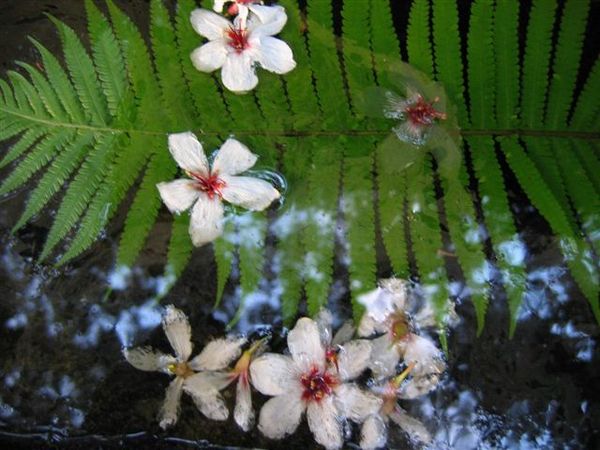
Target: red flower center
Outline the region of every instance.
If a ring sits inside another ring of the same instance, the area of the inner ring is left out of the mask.
[[[222,193],[221,191],[226,185],[225,181],[224,181],[218,177],[218,174],[212,174],[208,176],[203,176],[199,174],[194,173],[190,173],[190,175],[196,182],[196,188],[201,191],[206,193],[211,200],[217,195],[222,198]]]
[[[411,330],[409,320],[404,313],[398,313],[394,318],[391,324],[390,331],[394,341],[399,341],[403,339],[408,336]]]
[[[303,401],[319,401],[332,393],[333,389],[339,382],[337,378],[325,371],[321,372],[317,367],[313,367],[309,372],[301,376],[301,383],[304,389],[302,396]]]
[[[236,28],[231,27],[227,32],[227,36],[229,40],[228,45],[234,49],[237,53],[241,53],[244,50],[249,47],[248,38],[248,34],[246,29]]]
[[[337,371],[339,372],[339,368],[338,355],[340,350],[337,346],[335,347],[328,347],[326,351],[326,360],[331,364],[335,366]]]
[[[434,109],[433,105],[439,101],[439,97],[437,97],[431,102],[426,102],[421,95],[418,95],[416,102],[406,107],[404,113],[410,122],[417,126],[430,125],[437,119],[446,119],[446,114],[435,109]]]

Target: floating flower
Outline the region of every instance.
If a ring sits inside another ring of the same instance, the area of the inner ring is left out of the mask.
[[[296,66],[291,49],[286,43],[272,36],[279,33],[287,21],[287,16],[283,7],[278,6],[268,7],[254,4],[251,8],[253,14],[246,20],[238,16],[232,23],[223,17],[211,11],[198,8],[191,13],[191,22],[196,32],[208,39],[207,43],[192,52],[191,57],[192,62],[197,69],[204,72],[211,72],[221,68],[222,82],[227,89],[236,92],[245,92],[253,89],[259,83],[255,70],[256,64],[269,71],[279,74],[289,73]]]
[[[162,320],[163,329],[176,355],[167,355],[148,347],[140,347],[123,350],[124,356],[129,363],[139,370],[164,372],[174,377],[166,390],[166,395],[158,417],[160,427],[164,429],[175,424],[178,418],[181,395],[183,390],[190,394],[199,410],[208,417],[214,420],[225,420],[228,416],[228,411],[219,396],[219,391],[224,383],[230,384],[229,378],[223,377],[220,371],[224,369],[241,354],[241,348],[246,342],[245,338],[227,339],[217,339],[206,345],[202,352],[190,360],[192,351],[191,330],[187,317],[183,312],[171,305],[166,307]]]
[[[259,392],[274,397],[267,401],[260,412],[259,428],[263,434],[272,439],[280,439],[295,431],[300,422],[302,415],[306,410],[308,424],[317,442],[329,449],[339,449],[343,442],[342,410],[356,409],[356,416],[366,417],[378,409],[380,403],[365,401],[363,390],[348,381],[357,376],[367,367],[364,360],[357,355],[355,347],[348,347],[337,362],[338,368],[330,366],[326,356],[326,349],[321,340],[318,324],[309,318],[301,318],[287,336],[288,346],[291,356],[287,356],[267,353],[254,360],[250,367],[252,384]]]
[[[413,364],[410,383],[405,390],[405,398],[410,398],[427,393],[436,386],[446,366],[441,352],[430,339],[415,333],[420,328],[433,326],[435,322],[433,309],[427,301],[416,306],[413,298],[409,298],[407,291],[407,283],[402,280],[392,278],[380,281],[380,287],[359,297],[359,301],[367,308],[359,326],[359,336],[369,336],[375,333],[385,333],[381,336],[373,340],[370,367],[376,377],[388,377],[396,373],[396,368],[402,357],[407,365]]]
[[[408,98],[402,98],[391,92],[386,92],[386,98],[387,104],[384,110],[385,117],[403,121],[403,123],[393,129],[393,130],[400,140],[418,145],[423,144],[429,131],[436,121],[446,119],[446,114],[435,109],[434,106],[440,100],[438,96],[431,102],[426,101],[421,94],[409,92]]]
[[[211,167],[200,143],[194,134],[190,132],[169,135],[169,149],[174,159],[190,178],[159,183],[157,187],[163,201],[171,212],[180,213],[192,207],[189,230],[194,246],[201,246],[214,240],[222,234],[223,200],[250,210],[257,211],[266,209],[272,202],[280,197],[280,193],[269,183],[259,178],[237,175],[251,168],[257,160],[257,156],[250,152],[248,148],[234,139],[228,139],[217,153]]]
[[[228,5],[226,10],[229,15],[234,16],[238,16],[245,22],[247,18],[250,8],[254,5],[264,3],[260,0],[215,0],[214,3],[213,10],[218,13],[222,12],[225,5]]]

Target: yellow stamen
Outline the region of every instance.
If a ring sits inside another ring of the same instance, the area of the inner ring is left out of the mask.
[[[391,380],[390,384],[396,389],[398,389],[402,383],[414,368],[416,364],[416,362],[412,361],[414,362],[409,363],[406,369],[398,375]]]

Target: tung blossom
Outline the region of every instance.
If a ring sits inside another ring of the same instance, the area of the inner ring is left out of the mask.
[[[359,326],[359,336],[369,336],[375,333],[383,333],[383,335],[373,340],[370,367],[376,377],[390,377],[396,373],[396,368],[402,358],[405,364],[411,366],[411,378],[404,388],[403,398],[413,398],[434,389],[446,367],[442,353],[431,339],[417,334],[418,329],[435,325],[434,310],[427,300],[417,306],[415,297],[408,295],[407,282],[393,278],[380,281],[380,287],[359,297],[358,301],[367,308]]]
[[[190,360],[192,352],[191,329],[186,314],[169,304],[166,309],[162,319],[162,327],[176,355],[168,355],[148,347],[140,347],[122,350],[126,360],[137,369],[147,371],[160,371],[174,377],[166,390],[165,399],[158,416],[160,427],[164,429],[173,425],[177,422],[181,397],[183,390],[189,394],[200,411],[209,418],[215,420],[226,420],[229,413],[219,396],[220,385],[224,382],[220,372],[240,355],[242,346],[246,343],[246,338],[217,339],[206,345],[202,352]]]
[[[247,18],[250,8],[254,5],[264,3],[260,0],[215,0],[214,3],[213,10],[218,13],[222,12],[225,5],[228,4],[227,13],[232,16],[238,16],[245,22]]]
[[[233,23],[213,12],[203,9],[195,9],[191,15],[191,22],[196,32],[210,41],[192,52],[191,57],[192,62],[197,69],[204,72],[212,72],[220,68],[222,81],[227,89],[236,92],[246,92],[255,88],[259,80],[254,69],[257,64],[266,70],[279,74],[286,74],[296,67],[291,48],[283,41],[273,37],[281,31],[287,20],[287,16],[283,7],[277,6],[270,7],[258,5],[249,5],[253,14],[247,19],[237,16]]]
[[[280,439],[296,430],[303,414],[306,410],[308,424],[316,441],[328,449],[340,449],[343,443],[343,412],[348,411],[360,418],[367,417],[379,409],[380,403],[379,399],[370,400],[362,390],[349,381],[359,376],[366,367],[366,362],[360,353],[366,351],[363,346],[346,346],[345,351],[341,351],[337,360],[337,369],[329,363],[317,323],[309,318],[301,318],[289,333],[287,341],[291,356],[267,353],[254,360],[250,367],[253,385],[259,392],[274,397],[267,401],[260,412],[259,428],[264,435],[273,439]]]
[[[189,233],[195,246],[201,246],[214,240],[222,234],[222,221],[224,213],[223,200],[253,211],[264,210],[274,201],[280,197],[280,193],[269,183],[259,178],[237,175],[253,167],[258,157],[250,152],[248,148],[236,140],[230,138],[225,142],[217,153],[211,167],[200,143],[194,134],[190,132],[169,135],[169,149],[174,159],[190,178],[156,184],[161,198],[171,212],[180,213],[192,207]]]

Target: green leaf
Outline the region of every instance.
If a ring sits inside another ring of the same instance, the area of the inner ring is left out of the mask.
[[[411,7],[407,32],[407,40],[408,58],[411,64],[423,72],[429,77],[433,77],[433,56],[430,35],[430,6],[428,0],[415,0]]]

